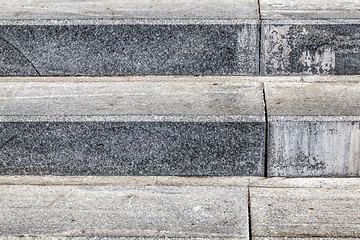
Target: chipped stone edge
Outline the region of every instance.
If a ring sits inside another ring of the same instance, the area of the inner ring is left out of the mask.
[[[260,115],[258,116],[251,116],[235,115],[231,116],[221,115],[197,116],[176,116],[154,115],[100,115],[68,116],[62,115],[34,116],[18,115],[20,116],[6,115],[2,115],[0,118],[0,122],[207,122],[205,123],[212,122],[265,122],[265,116]]]
[[[200,186],[211,186],[224,187],[231,186],[235,187],[286,188],[347,188],[360,187],[360,178],[321,178],[317,177],[299,178],[271,177],[273,178],[257,177],[187,177],[165,176],[52,176],[48,175],[42,176],[8,175],[0,175],[0,185],[38,185],[43,186],[60,185],[83,186]]]

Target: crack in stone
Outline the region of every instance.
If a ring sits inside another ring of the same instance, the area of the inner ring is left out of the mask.
[[[21,56],[26,59],[32,68],[34,69],[38,76],[40,76],[40,72],[38,70],[35,66],[23,52],[17,47],[12,43],[6,39],[4,37],[0,36],[0,39],[7,43],[8,44],[20,53]]]

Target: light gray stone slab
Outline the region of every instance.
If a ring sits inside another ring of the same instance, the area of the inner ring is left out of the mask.
[[[346,189],[352,189],[360,187],[360,178],[356,177],[350,178],[352,177],[344,178],[340,177],[338,178],[334,177],[330,178],[326,177],[325,178],[317,177],[306,178],[298,177],[300,178],[278,177],[265,178],[255,177],[249,177],[249,182],[248,186],[252,187],[273,188],[323,188]]]
[[[360,191],[358,187],[351,189],[317,189],[295,188],[250,188],[251,206],[251,219],[252,237],[256,238],[261,237],[273,237],[278,238],[284,237],[305,239],[320,238],[328,238],[333,239],[340,238],[360,238],[360,207],[359,203],[360,195]]]
[[[332,19],[360,19],[360,2],[357,0],[312,0],[294,0],[290,1],[284,0],[260,0],[261,18],[264,19]]]
[[[20,120],[22,116],[85,116],[80,121],[85,121],[86,116],[139,116],[151,116],[155,122],[157,116],[167,116],[172,117],[176,120],[188,117],[192,121],[198,117],[208,117],[215,121],[218,115],[220,121],[230,121],[232,117],[242,117],[250,119],[264,120],[264,108],[262,97],[262,87],[260,83],[253,83],[249,81],[245,77],[224,81],[215,78],[208,81],[203,81],[199,78],[193,77],[191,81],[179,82],[173,77],[169,77],[164,81],[138,81],[120,77],[112,79],[105,79],[101,82],[93,81],[78,82],[76,78],[58,77],[48,81],[29,82],[22,78],[16,78],[17,81],[0,82],[0,113],[1,117],[10,116],[18,116]]]
[[[213,0],[206,0],[190,2],[186,0],[176,0],[178,1],[166,0],[157,1],[149,0],[139,0],[135,1],[129,0],[91,0],[80,1],[58,0],[39,0],[35,1],[21,0],[16,0],[12,1],[2,1],[2,7],[7,11],[1,11],[0,15],[0,19],[17,20],[27,20],[31,19],[35,20],[44,19],[122,19],[174,19],[172,18],[182,19],[257,19],[257,0],[223,0],[219,1]]]
[[[11,239],[19,240],[17,239],[24,240],[32,240],[36,239],[45,240],[163,240],[167,239],[182,240],[191,240],[189,239],[199,240],[222,239],[224,238],[199,238],[195,237],[187,238],[181,238],[175,237],[177,238],[159,237],[28,237],[24,236],[18,237],[14,236],[11,236],[7,237],[2,237],[3,240],[13,240]]]
[[[360,170],[360,89],[360,83],[265,83],[268,123],[268,176],[360,176]]]
[[[168,176],[86,176],[31,176],[16,175],[12,176],[6,175],[0,175],[0,185],[47,185],[51,186],[54,185],[109,186],[208,186],[225,187],[229,186],[244,187],[280,188],[325,188],[348,189],[356,188],[360,186],[360,178],[321,178],[317,177],[311,178],[298,178],[276,177],[271,178],[246,176],[234,177],[196,177],[190,176],[186,177]]]
[[[245,175],[264,176],[264,151],[265,119],[263,97],[261,84],[242,81],[207,81],[177,82],[170,78],[166,81],[130,81],[126,78],[119,78],[112,82],[70,82],[60,81],[28,82],[0,82],[0,126],[2,147],[0,153],[0,174],[51,175],[188,175],[234,176]]]
[[[299,238],[285,237],[255,237],[254,240],[356,240],[360,239],[360,238],[332,238],[314,237],[303,237]]]
[[[36,1],[18,0],[3,2],[0,17],[0,76],[95,76],[160,75],[254,75],[258,73],[259,66],[258,61],[259,36],[257,8],[257,0],[225,0],[219,1],[211,0],[191,2],[185,0],[177,1],[166,0],[158,1],[148,0],[134,1],[128,0],[66,1]]]
[[[0,186],[1,196],[0,200],[2,208],[0,215],[0,236],[19,236],[23,235],[33,237],[123,237],[152,238],[157,237],[162,238],[166,237],[185,238],[195,237],[206,238],[231,238],[248,239],[248,222],[247,189],[235,187],[102,187],[65,186]]]

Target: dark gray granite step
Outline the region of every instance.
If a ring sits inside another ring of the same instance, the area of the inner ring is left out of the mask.
[[[259,44],[258,31],[257,0],[224,1],[210,0],[190,2],[186,0],[175,1],[169,0],[156,1],[150,0],[133,1],[129,0],[65,1],[38,1],[17,0],[2,3],[2,9],[6,10],[0,12],[0,76],[69,75],[172,75],[258,75],[259,64],[258,49]]]
[[[260,4],[262,24],[261,43],[262,48],[261,53],[261,75],[324,74],[340,74],[351,75],[360,74],[360,2],[356,0],[342,1],[344,0],[326,0],[322,1],[300,0],[261,0]]]
[[[0,174],[13,175],[21,174],[34,175],[220,175],[264,175],[265,115],[261,83],[252,83],[243,78],[230,80],[218,79],[189,78],[185,79],[168,77],[166,81],[149,78],[55,78],[39,78],[35,81],[27,81],[28,77],[0,81],[0,160]]]
[[[268,120],[268,176],[276,176],[360,176],[360,82],[345,83],[327,82],[305,83],[288,83],[265,83],[265,90]]]

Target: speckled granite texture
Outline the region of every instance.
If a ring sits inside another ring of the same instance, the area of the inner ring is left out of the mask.
[[[148,0],[132,1],[128,0],[64,1],[35,1],[16,0],[2,4],[6,11],[0,12],[0,76],[72,76],[76,75],[89,76],[160,75],[207,75],[211,76],[266,75],[355,75],[360,73],[360,3],[356,0],[323,0],[319,1],[303,0],[238,0],[227,0],[221,1],[209,0],[190,2],[185,0],[173,1],[168,0],[156,1]]]
[[[258,28],[256,23],[242,24],[232,22],[224,23],[201,23],[182,21],[169,22],[165,20],[157,22],[147,21],[132,21],[128,22],[107,20],[94,23],[80,22],[55,23],[45,24],[40,23],[27,25],[0,25],[0,75],[5,76],[18,75],[33,76],[40,75],[44,76],[53,75],[88,75],[92,76],[135,75],[255,75],[258,71]]]
[[[61,175],[216,175],[220,176],[237,175],[263,175],[264,167],[263,155],[264,141],[264,123],[180,123],[155,122],[131,123],[95,123],[91,122],[83,123],[43,123],[1,123],[0,126],[2,147],[0,153],[1,165],[0,174]]]
[[[20,81],[28,78],[20,78],[10,82],[0,82],[0,174],[57,175],[216,175],[224,176],[235,175],[264,175],[264,152],[265,118],[261,84],[242,81],[211,79],[204,81],[198,78],[183,81],[170,77],[165,82],[153,77],[141,80],[127,77],[97,80],[93,78],[63,78],[56,81],[46,78],[38,78],[37,82]]]
[[[208,0],[191,2],[184,0],[175,1],[167,0],[158,1],[148,0],[133,1],[129,0],[61,1],[36,1],[14,0],[2,4],[5,11],[0,11],[0,75],[4,76],[69,75],[107,76],[122,75],[256,75],[259,69],[258,52],[259,40],[258,35],[257,0],[224,1]]]

